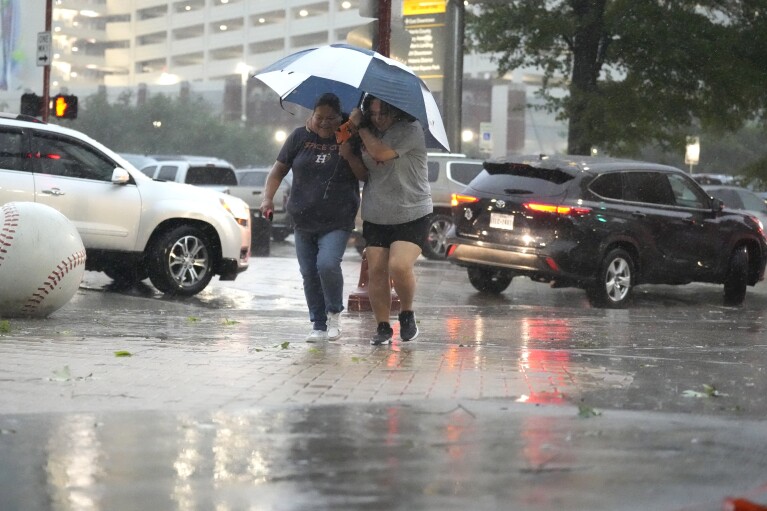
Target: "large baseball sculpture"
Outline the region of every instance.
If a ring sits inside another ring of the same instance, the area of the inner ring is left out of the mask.
[[[75,227],[63,214],[46,205],[30,202],[11,202],[0,207],[0,318],[23,317],[46,317],[66,304],[76,293],[84,275],[86,255],[81,238]]]

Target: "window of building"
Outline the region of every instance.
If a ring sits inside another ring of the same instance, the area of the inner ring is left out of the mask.
[[[284,10],[279,10],[277,11],[272,11],[264,13],[257,14],[250,17],[250,22],[251,26],[262,26],[276,24],[281,24],[285,22],[286,16]]]
[[[205,8],[205,0],[184,0],[173,3],[173,11],[181,13],[182,12],[189,12],[199,10]]]
[[[203,52],[195,52],[191,53],[175,56],[171,58],[171,67],[182,66],[188,66],[199,65],[204,62],[204,56]]]
[[[313,4],[296,7],[291,10],[291,18],[298,19],[309,18],[328,14],[329,7],[328,2],[319,2]]]
[[[244,26],[244,18],[230,18],[232,19],[223,20],[214,22],[209,25],[210,32],[214,34],[218,33],[242,30]]]
[[[168,8],[167,4],[162,6],[152,7],[150,8],[137,10],[136,14],[137,20],[141,21],[145,20],[158,18],[166,16],[168,13]]]
[[[321,31],[323,32],[318,32],[291,37],[291,46],[295,48],[299,48],[303,47],[328,44],[328,31]]]
[[[224,48],[221,48],[210,50],[209,55],[212,60],[226,60],[233,59],[242,58],[243,52],[242,46],[238,45]]]
[[[249,54],[256,54],[272,52],[277,51],[282,51],[285,49],[284,38],[278,38],[280,39],[275,39],[248,44]]]
[[[141,46],[166,43],[167,37],[167,32],[155,32],[157,33],[148,34],[141,36],[137,38],[137,45]]]
[[[204,34],[204,25],[201,24],[192,26],[176,29],[172,31],[172,40],[181,40],[193,38],[201,38]]]

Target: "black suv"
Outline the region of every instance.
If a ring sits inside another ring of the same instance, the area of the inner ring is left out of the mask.
[[[500,293],[506,289],[514,276],[523,276],[558,287],[577,287],[585,289],[592,305],[615,308],[625,307],[635,286],[641,284],[685,284],[693,281],[724,284],[725,305],[738,305],[744,300],[747,285],[754,285],[763,279],[767,254],[767,243],[761,222],[752,216],[723,209],[723,202],[711,197],[692,179],[681,170],[663,165],[620,159],[541,155],[484,162],[484,170],[454,199],[453,218],[455,226],[447,240],[449,261],[468,268],[469,280],[478,291]]]

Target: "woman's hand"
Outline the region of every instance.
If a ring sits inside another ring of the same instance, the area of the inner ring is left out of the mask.
[[[350,119],[354,126],[358,128],[362,122],[363,122],[364,118],[362,111],[357,108],[354,108],[351,112],[349,116],[349,121]]]
[[[269,219],[273,213],[274,207],[273,199],[268,198],[264,197],[261,202],[259,209],[263,217]]]

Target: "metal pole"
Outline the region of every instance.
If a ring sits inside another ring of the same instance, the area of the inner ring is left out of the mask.
[[[378,39],[376,51],[382,55],[388,57],[390,56],[391,23],[391,0],[379,0],[378,5]]]
[[[445,67],[442,108],[443,117],[445,121],[447,135],[449,144],[453,152],[461,152],[462,99],[463,58],[464,36],[464,0],[447,0],[447,50],[445,56]]]
[[[50,79],[50,60],[43,66],[43,85],[42,108],[42,119],[44,122],[48,122],[50,110],[49,104],[50,102],[50,91],[49,87]],[[52,29],[52,0],[46,0],[45,25],[45,31],[50,34]]]

